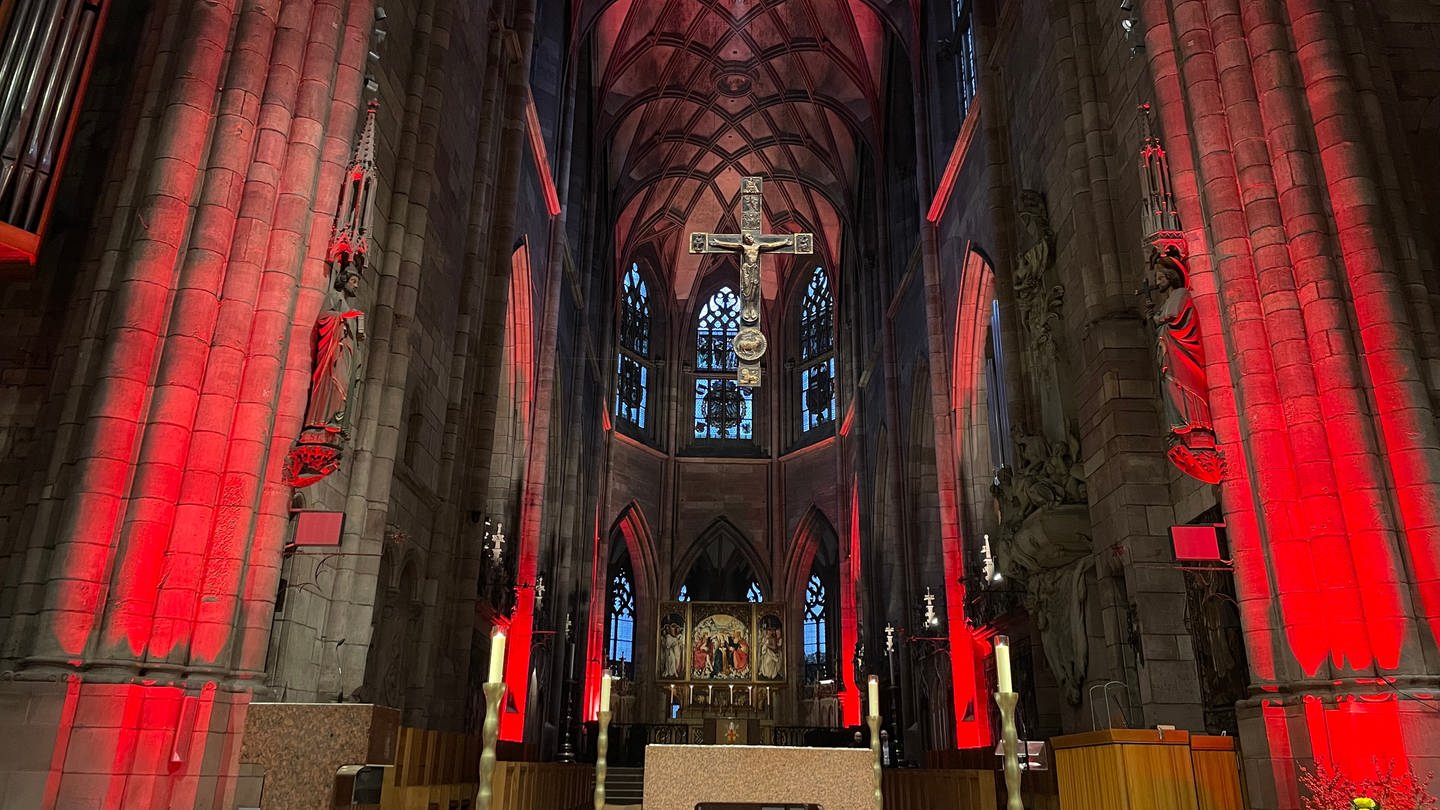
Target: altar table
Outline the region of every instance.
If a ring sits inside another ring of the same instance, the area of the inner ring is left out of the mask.
[[[644,786],[645,810],[694,810],[698,804],[820,805],[827,810],[872,810],[876,785],[870,749],[807,748],[782,746],[650,745],[645,750]]]

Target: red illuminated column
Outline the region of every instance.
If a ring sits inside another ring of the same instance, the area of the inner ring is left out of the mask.
[[[281,552],[288,523],[291,488],[283,480],[282,468],[289,449],[302,424],[309,393],[313,331],[328,274],[327,250],[333,230],[334,200],[322,194],[310,200],[308,247],[301,276],[306,282],[301,286],[289,331],[288,352],[278,397],[254,531],[235,620],[237,637],[231,659],[239,677],[255,679],[263,674],[281,565]],[[327,119],[330,123],[320,149],[318,189],[337,189],[345,180],[347,161],[355,145],[355,126],[364,116],[357,106],[363,82],[362,67],[368,47],[374,1],[353,2],[347,11]],[[310,85],[317,93],[320,85]]]
[[[108,654],[145,657],[153,640],[161,657],[188,628],[179,610],[157,617],[157,595],[168,574],[197,568],[195,548],[203,533],[186,536],[183,544],[173,548],[170,542],[212,341],[240,203],[238,191],[250,171],[250,157],[257,131],[258,100],[267,82],[279,2],[249,5],[242,13],[224,87],[218,100],[215,129],[192,226],[193,233],[183,257],[159,366],[154,378],[149,414],[119,544],[124,556],[114,575],[102,642]],[[182,558],[180,566],[166,565]]]
[[[1273,359],[1277,389],[1285,406],[1275,414],[1288,438],[1296,476],[1299,528],[1314,557],[1316,585],[1322,589],[1328,614],[1326,637],[1332,666],[1368,667],[1373,658],[1329,449],[1327,433],[1364,429],[1337,408],[1322,408],[1310,356],[1307,326],[1298,300],[1287,231],[1281,217],[1276,182],[1260,114],[1255,82],[1235,0],[1205,3],[1215,47],[1213,51],[1240,190],[1240,199],[1254,263],[1256,288]],[[1325,393],[1334,401],[1355,388],[1354,381],[1331,377],[1327,380],[1337,387]],[[1380,582],[1366,588],[1377,604],[1387,599]]]
[[[126,566],[115,534],[124,512],[155,365],[158,358],[176,279],[179,249],[185,235],[204,152],[204,141],[235,15],[234,1],[209,3],[192,17],[188,46],[179,55],[184,80],[174,83],[159,132],[138,215],[153,226],[139,231],[129,249],[106,334],[104,354],[80,451],[82,455],[72,498],[63,511],[50,573],[54,594],[41,614],[41,636],[35,640],[30,657],[63,666],[89,652],[92,632],[104,611],[113,572]],[[133,659],[116,658],[117,665],[133,665]]]
[[[852,478],[849,506],[848,541],[840,572],[840,600],[841,604],[840,647],[842,652],[855,651],[858,641],[859,608],[857,604],[857,596],[861,575],[862,552],[860,530],[858,482]],[[862,686],[855,681],[855,668],[851,666],[841,666],[839,676],[845,688],[841,695],[842,722],[846,727],[859,725],[861,721],[860,691]],[[842,427],[841,437],[845,439],[847,431]],[[897,688],[897,684],[890,684],[890,688]]]
[[[313,3],[287,3],[281,13],[270,55],[271,74],[261,97],[253,158],[243,187],[211,342],[174,521],[171,549],[166,553],[166,569],[157,597],[157,623],[183,628],[185,637],[155,644],[151,658],[182,664],[188,656],[188,636],[202,577],[205,546],[196,547],[194,538],[208,537],[214,520],[241,377],[249,346],[249,339],[290,140],[297,92],[307,46]]]
[[[1221,498],[1224,505],[1232,556],[1236,565],[1239,608],[1246,629],[1246,651],[1254,679],[1263,683],[1276,679],[1276,642],[1272,613],[1273,587],[1252,490],[1248,449],[1242,443],[1243,430],[1237,408],[1227,339],[1223,329],[1202,329],[1213,418],[1217,441],[1227,460],[1227,473],[1221,484]],[[1171,172],[1182,221],[1185,225],[1194,299],[1203,323],[1220,323],[1220,306],[1200,202],[1199,182],[1192,158],[1192,143],[1177,62],[1163,2],[1152,2],[1143,7],[1144,18],[1151,22],[1146,31],[1146,47],[1156,94],[1155,108],[1168,146]]]
[[[957,746],[963,748],[979,746],[988,741],[989,730],[977,721],[984,714],[979,709],[970,713],[971,719],[966,719],[967,710],[988,697],[976,694],[974,671],[976,666],[973,635],[965,615],[964,550],[960,517],[958,479],[948,368],[938,359],[946,357],[949,347],[945,338],[944,294],[941,288],[937,226],[925,217],[924,203],[930,189],[921,194],[921,249],[926,317],[926,345],[928,356],[937,360],[931,365],[929,376],[934,435],[945,609],[945,629],[949,636],[950,672]],[[929,165],[928,123],[924,103],[917,103],[914,107],[918,178],[933,177]],[[917,67],[915,75],[924,75]]]
[[[346,149],[353,138],[362,64],[372,11],[369,0],[219,0],[207,3],[156,2],[152,12],[169,68],[137,75],[147,106],[130,112],[147,147],[114,162],[119,182],[137,188],[136,210],[101,212],[115,219],[113,235],[97,234],[116,264],[95,275],[93,300],[114,296],[75,346],[102,348],[98,360],[73,359],[85,409],[74,420],[86,426],[76,441],[57,442],[55,465],[67,479],[50,505],[54,518],[34,522],[30,547],[51,548],[36,632],[24,627],[13,646],[23,657],[22,667],[0,685],[7,706],[20,706],[38,736],[26,744],[53,747],[47,769],[0,772],[0,785],[42,782],[49,806],[230,808],[249,690],[234,683],[240,594],[258,598],[251,572],[275,570],[283,524],[254,522],[262,491],[283,502],[285,492],[271,435],[298,430],[298,407],[286,404],[277,379],[288,368],[309,366],[308,325],[304,348],[295,348],[294,323],[316,317],[300,290],[323,282],[303,274],[306,241],[329,223]],[[246,630],[268,634],[274,580],[260,586],[267,612],[253,611]],[[318,145],[329,140],[331,158],[322,162]]]
[[[935,363],[929,371],[935,431],[936,464],[945,601],[946,632],[949,636],[950,664],[957,748],[979,747],[989,741],[989,727],[980,725],[983,709],[966,712],[988,696],[975,694],[975,649],[972,633],[965,615],[964,556],[958,498],[958,481],[947,370],[943,363]],[[922,250],[925,278],[927,334],[927,345],[930,358],[944,358],[947,350],[944,334],[943,296],[940,286],[939,262],[934,224],[923,222]]]
[[[1391,240],[1373,145],[1381,134],[1369,131],[1346,57],[1340,50],[1340,23],[1332,6],[1307,0],[1287,0],[1290,27],[1333,214],[1335,228],[1377,412],[1379,426],[1405,536],[1419,605],[1433,641],[1440,638],[1440,481],[1440,442],[1431,400],[1420,372],[1421,362],[1403,283],[1398,273],[1398,249]]]
[[[1409,599],[1404,591],[1397,522],[1383,491],[1384,471],[1375,427],[1366,416],[1369,407],[1364,394],[1365,377],[1344,304],[1344,280],[1337,265],[1313,155],[1307,146],[1309,125],[1304,116],[1295,68],[1287,55],[1288,38],[1277,1],[1241,3],[1240,7],[1250,52],[1257,54],[1254,72],[1270,89],[1258,98],[1272,165],[1282,168],[1274,172],[1278,206],[1288,238],[1287,246],[1293,267],[1293,283],[1309,339],[1307,347],[1316,378],[1323,421],[1320,431],[1327,441],[1343,513],[1350,557],[1364,595],[1361,605],[1364,628],[1377,666],[1391,671],[1398,667],[1403,647],[1414,652],[1418,641]],[[1350,667],[1364,670],[1369,661],[1351,658]]]
[[[1436,590],[1440,451],[1417,335],[1431,334],[1432,324],[1413,326],[1398,240],[1409,239],[1402,222],[1388,216],[1383,177],[1394,171],[1384,139],[1362,115],[1354,63],[1340,49],[1343,33],[1331,5],[1299,0],[1212,1],[1146,4],[1147,46],[1166,138],[1171,144],[1178,199],[1192,250],[1196,303],[1203,322],[1217,324],[1226,360],[1210,355],[1211,405],[1231,464],[1222,491],[1254,684],[1265,692],[1238,707],[1254,808],[1293,808],[1298,801],[1296,761],[1325,760],[1361,781],[1392,758],[1424,773],[1439,758],[1440,720],[1419,701],[1398,699],[1403,693],[1433,700]],[[1313,404],[1295,396],[1313,389]]]
[[[1200,0],[1186,0],[1173,5],[1175,38],[1179,44],[1181,76],[1194,133],[1197,167],[1213,259],[1214,279],[1197,279],[1197,300],[1216,289],[1220,327],[1231,362],[1232,385],[1238,401],[1240,435],[1249,438],[1244,449],[1252,461],[1262,459],[1265,465],[1251,469],[1255,493],[1262,519],[1261,534],[1275,563],[1273,572],[1285,639],[1301,667],[1312,673],[1328,667],[1329,649],[1327,631],[1331,610],[1325,598],[1314,554],[1305,536],[1295,464],[1283,413],[1284,402],[1277,381],[1270,331],[1265,320],[1254,267],[1252,246],[1229,136],[1224,99],[1217,76],[1211,34]],[[1162,15],[1165,3],[1156,3]]]

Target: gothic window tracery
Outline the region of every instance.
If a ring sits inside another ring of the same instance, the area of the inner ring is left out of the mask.
[[[803,652],[807,671],[818,674],[827,659],[828,648],[827,630],[826,589],[817,571],[811,575],[806,587],[803,620]]]
[[[609,665],[623,675],[634,660],[633,644],[634,640],[635,600],[628,569],[621,568],[612,576],[610,588],[607,649],[607,659]]]
[[[748,602],[758,603],[763,601],[763,594],[758,582],[752,580],[747,591],[746,598]]]
[[[652,317],[648,287],[641,275],[637,264],[633,264],[622,280],[622,295],[617,356],[617,378],[614,411],[617,417],[644,431],[649,427],[649,396],[652,373],[651,339],[652,331]]]
[[[800,358],[799,385],[801,432],[805,433],[817,428],[834,425],[836,408],[834,343],[833,298],[827,276],[822,268],[816,267],[811,276],[800,305],[799,330],[799,354]]]
[[[731,341],[739,330],[740,298],[729,286],[723,286],[711,295],[698,314],[696,332],[694,438],[714,440],[749,440],[753,438],[753,398],[751,390],[738,385],[733,376],[737,366],[737,360],[731,348]]]

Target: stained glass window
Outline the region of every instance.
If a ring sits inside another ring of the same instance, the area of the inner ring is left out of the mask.
[[[827,631],[826,590],[818,573],[812,573],[806,588],[803,621],[803,651],[807,665],[824,665],[827,653]]]
[[[634,620],[635,600],[628,572],[622,569],[615,574],[611,581],[609,609],[609,635],[607,648],[609,664],[615,667],[623,674],[633,660]]]
[[[763,601],[763,595],[758,582],[752,581],[747,591],[746,600],[753,603],[758,603]]]
[[[634,264],[623,278],[617,370],[615,415],[642,429],[648,428],[649,389],[651,378],[651,342],[652,322],[648,288],[640,274],[638,265]]]
[[[690,597],[688,591],[688,585],[683,583],[677,597],[677,601],[686,602],[690,601]]]
[[[799,384],[801,431],[807,432],[815,428],[833,424],[835,417],[835,381],[833,299],[826,274],[822,268],[815,267],[801,302],[799,325],[800,380]]]
[[[731,343],[738,331],[740,300],[737,294],[729,287],[725,286],[716,291],[702,308],[698,317],[696,368],[703,371],[736,371],[737,361],[731,349]]]
[[[740,303],[739,297],[729,286],[718,289],[703,306],[698,316],[696,334],[696,369],[699,375],[695,380],[695,412],[694,438],[717,440],[753,439],[753,396],[750,389],[740,387],[732,375],[738,365],[730,343],[738,330]],[[723,378],[715,373],[724,373]]]

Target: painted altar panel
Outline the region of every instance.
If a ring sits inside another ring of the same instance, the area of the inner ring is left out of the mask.
[[[688,607],[685,603],[673,602],[661,604],[657,649],[657,680],[662,681],[685,681],[687,676],[688,624]]]
[[[786,680],[784,645],[785,647],[784,614],[783,608],[777,604],[763,603],[756,606],[756,635],[755,648],[756,668],[755,680],[764,683],[778,683]]]
[[[665,683],[716,684],[783,684],[786,680],[785,647],[787,639],[784,623],[785,610],[782,603],[763,603],[665,602],[660,604],[656,650],[657,681]],[[753,705],[752,691],[723,701],[735,705]]]
[[[692,603],[689,642],[692,680],[699,682],[750,682],[754,673],[753,651],[754,605],[750,603]]]

